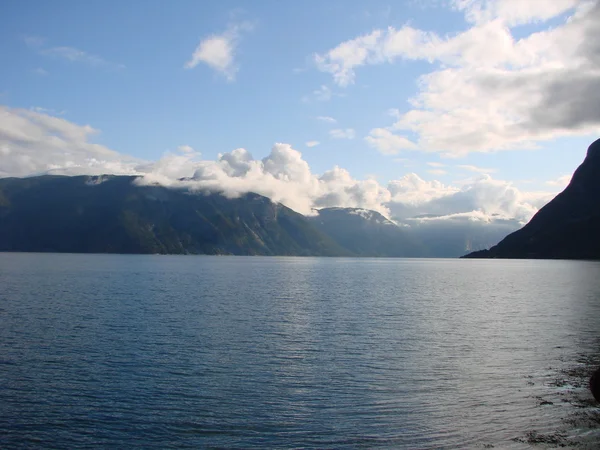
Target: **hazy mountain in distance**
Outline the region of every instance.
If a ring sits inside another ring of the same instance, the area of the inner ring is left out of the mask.
[[[510,233],[520,228],[522,224],[516,219],[507,219],[499,217],[492,217],[489,221],[473,220],[467,216],[456,215],[458,216],[433,216],[405,219],[401,222],[406,224],[408,233],[426,246],[429,254],[438,257],[459,257],[468,252],[488,248],[496,243]]]
[[[408,232],[405,227],[399,226],[394,222],[386,218],[378,212],[359,208],[325,208],[319,210],[317,215],[309,218],[318,229],[329,236],[338,244],[358,256],[405,257],[417,257],[430,256],[427,248],[417,239]]]

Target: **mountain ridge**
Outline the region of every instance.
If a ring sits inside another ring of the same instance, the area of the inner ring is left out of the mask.
[[[29,178],[0,178],[0,251],[72,252],[81,253],[139,253],[244,255],[391,257],[459,257],[474,241],[480,249],[482,242],[496,242],[498,232],[488,235],[487,229],[443,222],[447,233],[441,233],[437,225],[417,219],[410,221],[389,219],[378,212],[362,208],[331,207],[315,210],[313,215],[305,216],[258,194],[248,193],[235,198],[227,198],[221,194],[137,182],[141,177],[112,175],[84,176],[43,175]]]
[[[236,199],[228,199],[218,194],[191,193],[185,190],[153,186],[137,186],[132,183],[137,177],[108,175],[99,177],[83,176],[74,177],[46,176],[18,179],[0,179],[0,251],[25,251],[95,253],[242,254],[251,255],[291,255],[322,256],[347,255],[346,251],[310,225],[304,216],[257,194],[246,194]]]

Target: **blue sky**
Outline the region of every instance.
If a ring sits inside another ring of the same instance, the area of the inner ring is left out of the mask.
[[[62,149],[68,156],[80,151],[95,159],[93,144],[144,161],[156,161],[186,145],[194,149],[195,160],[214,161],[222,154],[244,147],[256,161],[270,156],[274,143],[284,143],[299,151],[315,177],[339,165],[357,181],[374,179],[385,189],[388,183],[414,173],[428,184],[437,180],[453,193],[484,175],[519,190],[533,209],[561,188],[584,157],[587,146],[600,133],[600,118],[581,119],[592,100],[580,101],[578,97],[594,90],[578,90],[557,100],[551,96],[575,70],[593,79],[598,69],[592,48],[588,54],[580,50],[591,21],[598,15],[594,2],[571,0],[543,2],[536,0],[408,0],[404,2],[342,0],[290,2],[275,1],[245,2],[237,1],[203,2],[191,0],[67,1],[4,1],[0,7],[0,36],[4,70],[0,71],[0,104],[13,114],[45,129],[34,129],[19,121],[22,133],[43,134],[26,165],[19,165],[19,152],[27,151],[13,135],[16,117],[5,115],[4,153],[0,157],[0,175],[24,175],[25,166],[37,173],[75,163],[44,151],[44,141],[64,132],[39,123],[55,118],[75,133],[86,125],[97,131]],[[538,113],[554,108],[571,113],[557,117]],[[539,194],[534,201],[527,192]],[[362,199],[357,206],[369,206]]]

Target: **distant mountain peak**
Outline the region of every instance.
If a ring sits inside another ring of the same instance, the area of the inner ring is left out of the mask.
[[[351,207],[347,208],[339,207],[331,207],[318,210],[318,215],[309,218],[319,230],[330,236],[341,246],[348,249],[353,253],[360,256],[377,256],[398,257],[423,256],[425,252],[421,244],[407,234],[405,229],[388,219],[379,212],[363,208]]]
[[[319,215],[328,214],[339,214],[358,217],[366,221],[382,225],[391,225],[398,226],[395,222],[387,218],[377,211],[362,208],[352,207],[330,207],[317,210]]]

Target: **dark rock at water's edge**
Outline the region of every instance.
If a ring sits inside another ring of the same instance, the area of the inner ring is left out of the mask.
[[[589,384],[590,390],[596,401],[600,402],[600,369],[597,369],[590,378]]]
[[[585,159],[575,172],[571,181],[567,188],[539,211],[523,228],[509,235],[498,244],[489,249],[468,254],[465,258],[519,258],[542,259],[586,259],[595,260],[600,259],[600,138],[590,145]]]

